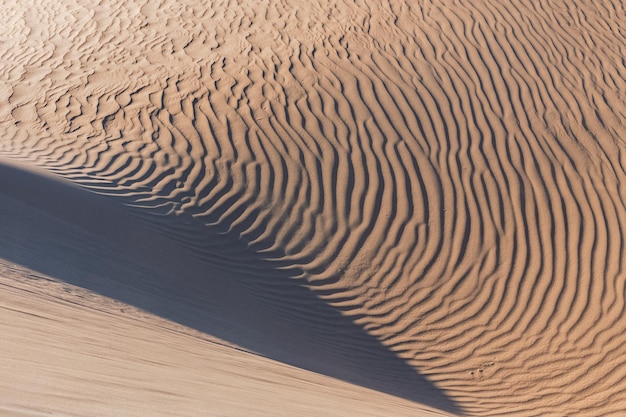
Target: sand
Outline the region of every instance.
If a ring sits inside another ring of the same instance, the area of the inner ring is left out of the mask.
[[[626,246],[626,123],[626,7],[616,0],[347,1],[305,0],[258,1],[120,0],[36,2],[3,2],[0,20],[0,319],[0,415],[13,415],[406,416],[613,416],[626,414]]]

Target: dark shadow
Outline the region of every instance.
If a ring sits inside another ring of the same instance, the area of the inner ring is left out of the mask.
[[[138,220],[131,210],[118,204],[118,200],[100,196],[50,176],[0,161],[0,257],[71,284],[85,288],[235,344],[269,358],[407,399],[455,414],[462,414],[460,407],[427,379],[338,310],[330,306],[296,278],[303,272],[267,259],[249,249],[246,243],[225,235],[205,231],[214,245],[223,245],[242,259],[240,272],[220,268],[218,256],[198,255]],[[254,274],[245,272],[254,269]]]

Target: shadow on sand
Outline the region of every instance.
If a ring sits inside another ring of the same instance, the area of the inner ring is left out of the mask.
[[[246,244],[216,233],[210,237],[218,245],[222,243],[240,254],[241,272],[217,268],[211,257],[203,258],[138,220],[130,210],[119,205],[118,200],[100,196],[43,173],[31,171],[22,166],[0,162],[0,258],[22,265],[73,285],[79,286],[238,345],[269,358],[397,396],[455,414],[463,414],[458,405],[413,368],[347,317],[318,297],[297,278],[302,271],[269,260],[249,250]],[[263,272],[255,276],[245,273],[246,268]]]

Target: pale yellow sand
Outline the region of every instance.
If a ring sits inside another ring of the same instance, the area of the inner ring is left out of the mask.
[[[17,322],[3,321],[3,331],[12,335],[5,352],[27,344],[17,336],[24,325],[45,328],[44,317],[57,314],[80,322],[83,312],[64,304],[38,302],[39,293],[57,299],[60,287],[93,294],[106,311],[108,298],[146,316],[126,327],[124,313],[106,319],[85,312],[85,321],[109,323],[124,334],[118,342],[123,350],[107,349],[105,335],[94,338],[94,348],[127,370],[137,347],[131,334],[145,332],[151,343],[170,338],[172,323],[232,347],[184,337],[171,342],[188,346],[169,371],[161,359],[164,351],[145,347],[145,358],[155,358],[145,377],[176,372],[189,413],[213,413],[196,387],[222,386],[228,413],[246,415],[254,399],[237,408],[239,393],[265,389],[269,416],[273,404],[291,407],[314,401],[313,414],[398,415],[434,408],[451,414],[490,416],[626,415],[626,6],[617,1],[65,1],[4,3],[0,22],[0,195],[3,200],[1,259],[65,283],[48,293],[39,279],[29,283],[29,291],[6,294]],[[78,397],[121,406],[120,413],[150,415],[165,410],[153,403],[132,412],[130,398],[146,388],[128,381],[109,395],[98,392],[99,379],[82,386],[76,370],[66,369],[65,386],[32,384],[37,375],[52,384],[66,356],[46,372],[45,359],[35,350],[35,362],[20,358],[15,372],[22,377],[2,388],[50,396],[62,388],[62,399],[54,400],[61,407],[80,407]],[[58,346],[84,353],[88,330],[59,336]],[[194,364],[198,357],[224,363],[221,376],[208,381]],[[277,383],[277,373],[311,383],[309,393],[301,385]],[[242,353],[239,348],[288,364],[291,367]],[[277,407],[272,412],[296,415],[302,410]],[[37,312],[27,320],[15,304]],[[160,319],[169,323],[161,332],[152,325]],[[27,397],[7,405],[24,409]],[[256,368],[242,373],[237,362]]]
[[[326,416],[337,415],[382,416],[391,413],[395,416],[441,416],[445,415],[404,400],[282,364],[208,340],[201,335],[76,287],[54,282],[41,274],[3,263],[0,267],[0,329],[3,335],[0,365],[2,369],[0,415],[5,416],[144,416]]]

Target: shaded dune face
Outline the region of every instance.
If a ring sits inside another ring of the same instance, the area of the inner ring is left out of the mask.
[[[132,4],[104,0],[97,6],[60,4],[7,6],[8,24],[1,28],[0,153],[42,167],[124,206],[184,252],[235,280],[240,291],[289,323],[322,322],[322,332],[332,332],[331,320],[351,328],[335,339],[348,346],[367,346],[362,363],[348,363],[343,372],[382,375],[387,371],[362,364],[403,362],[396,373],[379,379],[411,381],[404,368],[425,376],[470,415],[606,415],[623,412],[626,394],[622,368],[626,362],[624,308],[624,204],[625,70],[623,64],[625,11],[618,1],[557,1],[341,2],[151,2]]]
[[[303,273],[286,264],[282,267],[249,250],[244,241],[238,244],[226,235],[215,235],[209,240],[215,245],[221,242],[233,251],[237,249],[240,264],[255,267],[255,274],[237,268],[235,262],[229,267],[216,267],[216,262],[194,253],[167,234],[137,222],[136,211],[128,212],[118,205],[70,184],[32,170],[22,164],[0,163],[0,258],[62,280],[72,286],[66,289],[70,294],[79,286],[105,296],[104,305],[113,299],[184,325],[229,345],[302,368],[420,403],[412,411],[421,415],[449,415],[429,409],[433,407],[456,414],[461,411],[457,404],[412,367],[358,325],[321,299],[300,280],[292,278]],[[267,378],[254,368],[244,372]],[[27,280],[37,281],[37,274],[31,274]],[[242,370],[228,369],[236,376]],[[326,416],[330,411],[322,407],[320,411]],[[212,391],[214,386],[204,386],[203,390]],[[152,344],[161,345],[162,341],[157,339]],[[117,352],[111,352],[115,362]],[[283,381],[273,381],[282,387]]]

